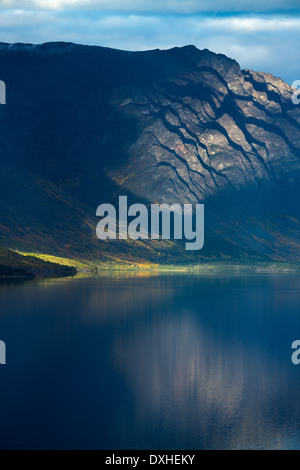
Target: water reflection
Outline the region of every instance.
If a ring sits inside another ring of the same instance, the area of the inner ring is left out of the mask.
[[[0,412],[3,429],[0,433],[0,447],[32,448],[177,449],[300,448],[300,404],[298,397],[300,370],[291,363],[291,342],[300,338],[299,298],[300,292],[300,278],[296,276],[218,276],[160,275],[126,277],[119,276],[41,280],[0,288],[0,334],[7,343],[10,363],[1,379],[0,400],[7,405]]]
[[[183,317],[159,322],[146,331],[142,328],[126,338],[120,336],[115,344],[115,364],[125,376],[129,386],[134,392],[139,419],[136,425],[140,428],[150,421],[167,429],[167,434],[171,433],[179,438],[181,448],[213,448],[262,447],[272,447],[274,443],[282,441],[285,433],[280,422],[279,407],[287,405],[280,402],[280,396],[284,390],[277,378],[284,383],[287,379],[286,368],[269,359],[266,354],[258,354],[255,348],[245,347],[236,339],[229,343],[216,341],[213,335],[195,321],[190,313],[185,311]],[[272,403],[272,413],[265,413]],[[295,409],[299,410],[299,406],[295,402]]]
[[[205,448],[269,448],[300,447],[299,429],[300,407],[297,397],[298,372],[289,364],[289,319],[283,329],[278,329],[278,319],[271,323],[268,318],[263,320],[257,316],[268,311],[270,316],[277,316],[282,306],[290,314],[299,300],[299,279],[289,279],[288,283],[276,278],[271,281],[264,278],[259,285],[250,283],[248,293],[241,289],[240,283],[229,280],[214,280],[215,290],[210,293],[215,295],[222,284],[218,294],[224,299],[222,309],[224,329],[213,307],[220,304],[212,299],[210,304],[206,302],[195,303],[195,298],[190,297],[185,301],[193,308],[187,309],[177,297],[177,306],[172,313],[157,316],[151,325],[140,325],[125,336],[122,332],[114,342],[114,364],[126,378],[129,388],[133,390],[137,409],[136,432],[146,426],[145,435],[157,428],[163,443],[167,439],[175,446],[179,442],[182,449]],[[258,311],[251,311],[250,295],[256,296],[255,303]],[[297,296],[290,301],[285,297],[292,292]],[[230,329],[231,320],[234,315],[235,327]],[[211,289],[211,283],[205,280],[206,288]],[[261,329],[258,333],[253,325],[257,325]],[[240,315],[240,319],[235,318],[236,310]],[[242,327],[237,322],[245,323]],[[282,327],[282,318],[279,323]]]

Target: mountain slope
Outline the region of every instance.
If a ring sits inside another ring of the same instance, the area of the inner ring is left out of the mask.
[[[75,275],[77,270],[73,267],[65,266],[50,262],[47,262],[32,256],[23,256],[19,254],[1,247],[0,248],[0,278],[15,277],[20,277],[33,278],[37,276],[45,276],[54,275],[56,276]]]
[[[3,246],[87,259],[159,262],[182,262],[213,259],[272,259],[296,262],[300,260],[299,220],[300,138],[300,108],[292,104],[290,86],[268,74],[240,70],[235,60],[190,46],[168,50],[131,53],[103,48],[60,43],[42,45],[0,45],[0,64],[1,78],[7,84],[7,105],[0,107],[0,160],[1,164],[0,189],[0,241]],[[131,202],[205,202],[206,244],[202,252],[186,253],[180,244],[157,242],[100,242],[95,235],[96,207],[103,202],[117,203],[118,194],[128,194]]]

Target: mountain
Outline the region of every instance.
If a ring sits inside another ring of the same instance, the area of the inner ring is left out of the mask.
[[[300,260],[299,222],[300,218],[300,108],[292,103],[292,89],[280,79],[269,74],[240,69],[237,62],[222,55],[190,46],[163,51],[130,52],[64,43],[49,43],[44,45],[0,44],[0,79],[5,81],[7,89],[7,104],[0,107],[0,245],[29,252],[38,252],[70,258],[109,261],[176,263],[215,260],[271,260],[296,262]],[[117,203],[118,195],[128,195],[130,202],[205,203],[205,248],[198,252],[186,252],[181,243],[158,241],[99,241],[96,237],[96,207],[102,203]]]

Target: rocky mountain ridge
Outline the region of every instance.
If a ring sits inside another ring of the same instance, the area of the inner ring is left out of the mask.
[[[82,258],[111,259],[150,259],[156,262],[186,262],[186,254],[176,245],[101,243],[95,237],[96,207],[103,202],[116,202],[119,195],[128,195],[132,202],[204,202],[206,211],[206,246],[204,251],[193,254],[201,260],[255,258],[297,262],[300,258],[299,223],[300,135],[300,106],[295,106],[291,100],[293,89],[280,79],[266,73],[241,70],[237,62],[224,56],[190,46],[163,51],[131,52],[62,43],[52,43],[42,45],[0,44],[0,77],[7,84],[7,105],[0,108],[0,160],[1,164],[0,243],[4,246]]]

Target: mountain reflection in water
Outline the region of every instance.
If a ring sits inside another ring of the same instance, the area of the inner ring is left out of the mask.
[[[233,275],[228,276],[165,275],[133,276],[116,276],[37,281],[0,287],[0,338],[7,341],[8,365],[0,370],[1,384],[0,397],[5,406],[0,412],[3,425],[0,435],[0,448],[20,448],[179,449],[300,448],[300,404],[298,397],[300,370],[291,363],[291,343],[300,337],[299,299],[300,280],[298,276]]]

